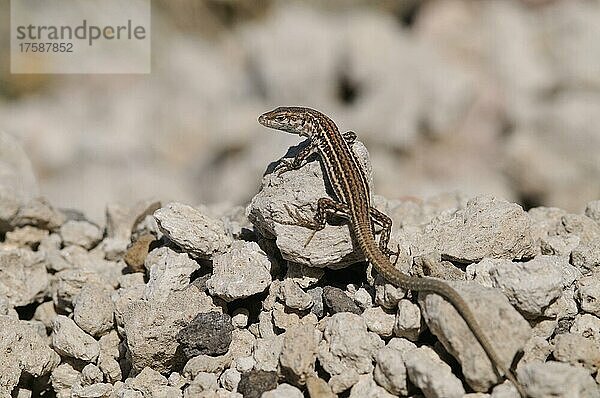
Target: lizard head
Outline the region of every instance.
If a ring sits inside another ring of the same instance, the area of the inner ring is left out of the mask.
[[[315,117],[313,114],[314,110],[308,108],[298,107],[279,107],[271,111],[263,114],[258,118],[259,123],[266,127],[267,127],[306,137],[311,138],[315,125],[314,121]]]

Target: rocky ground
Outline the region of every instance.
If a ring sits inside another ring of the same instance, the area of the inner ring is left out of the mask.
[[[221,208],[149,201],[126,205],[108,205],[102,226],[89,221],[82,212],[57,208],[38,196],[25,155],[5,134],[0,179],[0,395],[23,398],[42,395],[50,397],[302,397],[307,390],[311,397],[391,397],[395,396],[458,397],[517,397],[515,389],[497,377],[486,356],[451,305],[434,294],[416,294],[392,287],[368,268],[354,248],[347,224],[335,220],[306,244],[311,231],[284,223],[290,219],[284,205],[310,215],[318,198],[328,194],[317,157],[298,170],[278,175],[268,168],[260,190],[246,207]],[[391,244],[400,247],[399,267],[408,274],[435,276],[449,281],[465,298],[501,356],[508,364],[517,356],[516,373],[531,397],[599,397],[600,335],[600,200],[587,203],[584,214],[573,214],[557,208],[537,207],[525,212],[519,205],[492,196],[464,197],[453,193],[424,200],[397,201],[374,196],[375,205],[395,220]],[[367,152],[359,141],[353,145],[367,173],[371,170]]]

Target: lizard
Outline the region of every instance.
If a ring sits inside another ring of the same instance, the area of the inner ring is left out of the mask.
[[[320,198],[317,202],[317,210],[312,220],[289,208],[285,207],[293,221],[288,224],[303,226],[318,231],[324,228],[330,215],[340,216],[349,221],[350,228],[357,244],[365,257],[386,280],[400,288],[437,294],[449,301],[462,317],[490,360],[495,369],[509,379],[522,397],[526,397],[524,388],[517,380],[515,375],[505,366],[471,310],[459,293],[445,281],[429,277],[415,277],[404,274],[393,265],[389,257],[395,254],[397,261],[398,253],[388,249],[392,221],[387,215],[371,206],[370,189],[366,176],[351,148],[356,136],[353,132],[341,133],[336,125],[329,117],[314,109],[303,107],[279,107],[258,117],[259,123],[266,127],[298,135],[308,139],[308,144],[290,161],[281,163],[280,173],[293,169],[299,169],[311,154],[318,153],[336,200],[329,197]],[[374,223],[383,229],[378,244],[375,237]]]

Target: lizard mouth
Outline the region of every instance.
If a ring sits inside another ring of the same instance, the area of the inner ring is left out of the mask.
[[[258,122],[262,125],[268,127],[268,117],[267,119],[266,114],[263,114],[258,117]]]

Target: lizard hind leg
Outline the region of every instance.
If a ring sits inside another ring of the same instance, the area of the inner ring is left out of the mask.
[[[319,199],[317,202],[317,210],[312,220],[303,215],[297,210],[292,210],[286,203],[284,206],[292,221],[286,222],[281,222],[281,224],[302,226],[312,230],[311,234],[304,245],[305,248],[311,242],[317,231],[323,230],[327,222],[327,216],[333,214],[348,218],[349,210],[347,205],[343,203],[334,201],[330,198],[324,198]]]
[[[382,227],[381,234],[379,238],[379,247],[382,252],[389,257],[391,262],[391,258],[395,256],[395,259],[392,265],[396,265],[400,256],[400,245],[398,244],[395,251],[389,248],[388,246],[390,238],[392,225],[392,221],[390,217],[385,214],[374,207],[370,207],[369,212],[371,217],[371,221]]]

